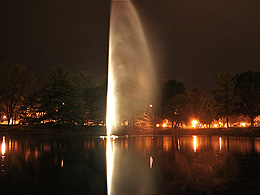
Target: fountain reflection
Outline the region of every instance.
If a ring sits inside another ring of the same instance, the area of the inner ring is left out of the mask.
[[[114,138],[111,142],[111,138],[108,137],[106,140],[107,141],[106,148],[106,158],[107,180],[107,193],[108,195],[112,194],[112,182],[113,176],[114,162],[114,158],[115,158],[114,154],[115,146],[114,148],[115,143],[115,139]]]
[[[180,139],[178,137],[177,144],[178,150],[179,152],[181,148],[180,147]]]
[[[222,146],[222,140],[220,136],[219,139],[219,148],[221,152]]]
[[[192,136],[193,138],[193,149],[195,153],[197,150],[197,136]]]
[[[153,168],[153,163],[154,161],[152,156],[150,156],[149,161],[150,166],[148,167]]]
[[[1,149],[2,157],[6,156],[5,155],[6,149],[5,136],[3,136],[2,140]]]

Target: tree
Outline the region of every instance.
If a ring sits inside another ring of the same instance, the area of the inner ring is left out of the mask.
[[[88,120],[92,120],[93,118],[93,106],[96,100],[96,87],[93,82],[92,79],[92,77],[85,72],[87,71],[80,71],[79,73],[74,75],[73,78],[76,85],[76,87],[80,97],[82,97],[82,109],[84,117],[84,123],[88,123]]]
[[[51,121],[56,122],[54,123],[58,125],[69,124],[83,124],[83,118],[84,112],[82,109],[83,102],[82,97],[79,90],[74,77],[65,66],[56,66],[58,67],[53,67],[51,75],[50,80],[47,84],[43,86],[40,100],[41,106],[39,110],[40,111],[45,113],[42,119]]]
[[[101,83],[96,86],[93,90],[94,93],[93,94],[94,100],[93,98],[93,103],[91,107],[91,113],[92,117],[96,120],[97,124],[100,122],[103,122],[103,125],[105,125],[104,123],[106,120],[106,110],[107,86],[107,77],[103,77]]]
[[[35,80],[34,74],[31,71],[27,70],[27,67],[16,63],[12,64],[5,63],[1,65],[0,80],[0,101],[2,102],[4,109],[4,111],[7,117],[8,121],[8,126],[10,123],[11,118],[12,120],[12,124],[13,122],[17,116],[17,112],[21,104],[25,97],[29,95],[30,93]]]
[[[205,101],[205,97],[202,93],[198,88],[193,88],[192,90],[188,92],[189,102],[189,111],[191,116],[196,119],[200,119],[203,114],[203,102]]]
[[[228,128],[229,126],[229,117],[233,115],[236,107],[235,106],[238,100],[234,90],[235,88],[235,79],[234,75],[230,72],[226,73],[223,73],[219,74],[219,75],[216,82],[217,86],[217,89],[212,91],[213,93],[216,104],[216,107],[218,116],[222,117],[226,117],[226,123]]]
[[[246,116],[250,117],[251,121],[251,126],[254,126],[254,118],[258,115],[260,114],[260,72],[254,71],[250,71],[249,69],[249,71],[238,74],[236,74],[236,81],[235,85],[236,91],[240,99],[240,101],[238,105],[238,112]]]
[[[185,87],[183,83],[181,82],[177,82],[176,80],[172,79],[166,82],[163,86],[162,93],[161,112],[161,117],[164,118],[168,119],[172,124],[172,129],[174,125],[174,124],[181,123],[183,122],[184,118],[185,109],[187,104],[186,99]]]
[[[20,124],[31,124],[38,123],[41,121],[39,120],[42,113],[39,113],[39,107],[40,103],[39,92],[37,89],[34,93],[26,97],[22,103],[21,107],[19,109],[19,114]]]
[[[205,98],[203,101],[202,107],[202,111],[200,117],[200,121],[205,124],[210,128],[211,127],[211,123],[213,122],[216,116],[215,102],[213,100]]]

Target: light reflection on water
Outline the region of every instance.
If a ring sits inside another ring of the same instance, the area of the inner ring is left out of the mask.
[[[157,137],[137,137],[125,139],[117,139],[115,146],[120,154],[114,155],[115,160],[112,183],[113,189],[112,194],[142,194],[145,192],[148,194],[172,194],[196,192],[208,194],[215,193],[223,193],[232,188],[233,192],[238,192],[235,190],[241,190],[236,186],[234,190],[234,181],[239,185],[242,179],[244,183],[242,185],[250,186],[251,178],[260,177],[259,168],[260,138],[218,137],[220,136],[185,136],[177,137],[167,136],[161,137]],[[254,192],[260,190],[252,188],[250,190]],[[138,175],[137,179],[132,175]]]
[[[113,140],[109,143],[105,140],[91,137],[63,138],[45,137],[47,138],[23,136],[19,137],[9,136],[2,137],[1,148],[1,162],[0,183],[3,184],[0,191],[2,193],[18,193],[22,190],[26,193],[59,194],[81,194],[86,191],[90,194],[107,194],[107,187],[111,190],[111,194],[146,194],[181,193],[183,189],[197,190],[207,194],[212,192],[216,187],[219,189],[228,189],[228,181],[238,181],[242,178],[246,181],[251,178],[257,182],[260,175],[260,138],[205,136],[194,136],[132,137]],[[106,172],[106,154],[111,165],[110,180],[107,185]],[[111,152],[108,151],[107,144],[111,145]],[[244,185],[239,183],[238,187]]]

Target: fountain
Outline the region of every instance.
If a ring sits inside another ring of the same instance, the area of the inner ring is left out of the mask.
[[[116,154],[114,145],[115,143],[115,136],[111,134],[116,134],[120,131],[120,127],[122,123],[122,119],[126,119],[134,125],[134,118],[145,106],[150,104],[153,100],[152,96],[155,85],[155,78],[153,64],[143,28],[136,10],[132,2],[128,0],[112,0],[111,7],[109,41],[109,52],[108,75],[107,108],[106,124],[107,128],[107,147],[106,151],[107,171],[107,194],[116,194],[113,190],[113,175],[115,164],[114,160]]]
[[[155,78],[153,62],[150,53],[143,28],[136,10],[132,2],[125,0],[112,0],[111,9],[109,43],[109,54],[108,77],[107,111],[107,117],[106,121],[107,127],[107,134],[116,133],[120,130],[120,127],[123,122],[122,119],[127,119],[129,125],[134,123],[134,118],[145,106],[150,104],[153,100],[153,96],[155,84]]]

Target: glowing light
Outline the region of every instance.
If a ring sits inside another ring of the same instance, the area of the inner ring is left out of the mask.
[[[149,160],[150,165],[150,168],[153,168],[153,163],[154,161],[152,156],[150,156],[150,162]]]
[[[108,195],[112,194],[112,181],[114,165],[114,154],[115,150],[114,152],[115,146],[114,148],[115,141],[111,142],[111,139],[107,139],[106,152],[106,157],[107,179],[107,189]]]
[[[177,140],[178,146],[178,150],[180,150],[180,140],[179,139]]]
[[[3,118],[4,119],[6,119],[8,117],[4,115]]]
[[[114,140],[118,138],[119,137],[115,135],[111,135],[110,138],[112,138]]]
[[[156,124],[156,127],[160,127],[160,125],[158,124]]]
[[[222,146],[222,140],[220,136],[219,139],[219,146],[221,152]]]
[[[61,161],[61,167],[65,166],[64,165],[64,161],[62,159]]]
[[[243,127],[247,126],[246,125],[246,123],[242,122],[241,125]]]
[[[196,120],[193,120],[192,123],[193,128],[197,128],[196,127],[199,122]]]
[[[154,105],[150,104],[150,108],[154,107],[152,106]]]
[[[192,136],[193,138],[193,147],[195,153],[197,150],[197,136]]]
[[[215,123],[213,127],[216,128],[217,128],[218,125],[216,124]]]
[[[6,149],[5,140],[5,136],[3,136],[2,144],[1,147],[1,151],[3,157],[5,154]]]
[[[163,124],[162,127],[167,127],[167,124]]]
[[[118,138],[118,136],[116,135],[111,135],[109,136],[100,136],[100,138],[104,140],[104,139],[109,137],[110,138],[114,140]],[[125,136],[128,138],[128,135]]]

